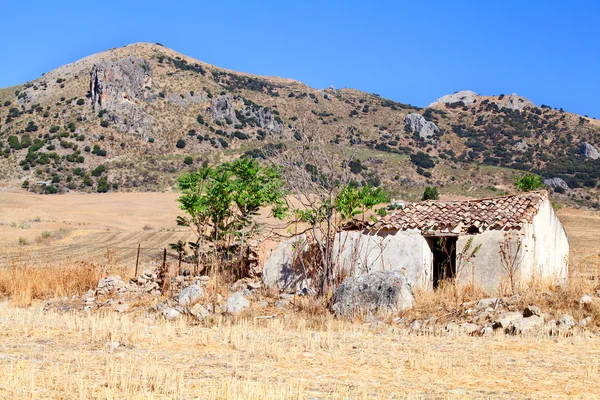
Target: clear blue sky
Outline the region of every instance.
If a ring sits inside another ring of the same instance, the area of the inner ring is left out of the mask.
[[[468,1],[226,1],[56,1],[5,1],[2,6],[0,53],[0,87],[15,85],[39,77],[42,73],[95,52],[136,42],[158,42],[185,54],[215,65],[246,72],[295,78],[313,87],[352,87],[423,107],[442,95],[468,88],[482,94],[519,93],[539,105],[544,104],[600,118],[600,1],[491,1],[486,0]]]

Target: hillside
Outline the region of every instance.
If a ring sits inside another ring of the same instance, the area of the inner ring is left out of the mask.
[[[264,157],[264,148],[293,151],[305,134],[320,137],[334,149],[356,147],[358,160],[353,165],[356,181],[385,186],[397,195],[413,198],[428,184],[443,186],[446,192],[456,194],[488,194],[509,189],[517,170],[533,171],[553,180],[562,199],[593,207],[598,207],[597,180],[600,176],[600,163],[596,149],[600,144],[600,125],[598,121],[542,105],[538,106],[517,95],[481,96],[471,92],[460,92],[442,98],[423,109],[352,89],[314,89],[291,79],[264,77],[227,70],[198,61],[157,44],[138,43],[96,54],[56,69],[31,82],[0,90],[0,185],[6,190],[24,189],[40,193],[170,190],[177,175],[207,162],[215,162],[239,155]]]

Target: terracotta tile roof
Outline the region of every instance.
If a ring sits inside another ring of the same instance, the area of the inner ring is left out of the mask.
[[[407,203],[404,208],[379,218],[375,221],[364,222],[354,221],[346,226],[347,230],[359,229],[376,230],[404,230],[419,229],[423,234],[432,233],[475,233],[490,230],[518,230],[526,223],[531,223],[542,203],[548,196],[547,191],[536,191],[519,194],[491,198],[460,201],[428,201],[412,203]]]

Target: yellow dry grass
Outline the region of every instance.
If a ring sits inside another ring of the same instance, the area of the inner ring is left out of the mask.
[[[600,388],[597,384],[600,355],[600,339],[578,331],[571,337],[508,337],[501,335],[486,338],[435,335],[417,336],[395,327],[374,328],[368,325],[325,319],[315,322],[300,316],[267,320],[254,319],[251,314],[238,320],[216,317],[210,326],[193,325],[184,320],[172,323],[139,316],[112,313],[91,315],[63,314],[32,309],[19,309],[3,306],[0,310],[0,398],[98,399],[198,398],[209,399],[410,398],[426,397],[437,398],[532,398],[572,396],[582,398],[600,396]]]

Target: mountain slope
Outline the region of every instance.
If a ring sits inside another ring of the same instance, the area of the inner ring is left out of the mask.
[[[163,190],[171,187],[176,176],[205,162],[215,162],[242,154],[258,156],[266,145],[292,150],[304,134],[318,136],[335,148],[355,146],[360,163],[355,168],[357,182],[383,184],[396,192],[428,184],[445,185],[458,193],[478,187],[492,189],[506,187],[516,172],[506,168],[535,171],[549,178],[560,177],[572,188],[580,186],[589,188],[573,192],[584,201],[595,202],[595,180],[600,177],[600,162],[580,154],[584,142],[591,146],[600,145],[600,126],[597,121],[544,106],[538,107],[517,95],[488,97],[465,91],[450,95],[422,109],[351,89],[313,89],[295,80],[246,74],[215,67],[156,44],[139,43],[96,54],[49,72],[36,80],[19,86],[0,90],[0,169],[3,186],[10,188],[19,187],[27,180],[29,190],[40,192],[136,190]]]

